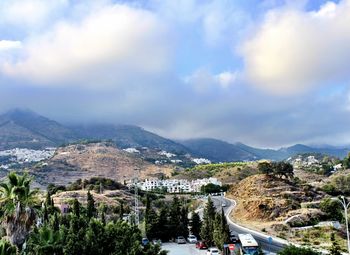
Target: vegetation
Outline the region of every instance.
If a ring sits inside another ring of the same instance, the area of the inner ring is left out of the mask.
[[[326,198],[322,200],[320,204],[320,209],[327,214],[327,218],[331,220],[342,221],[343,221],[343,208],[341,204],[337,199]]]
[[[217,213],[215,209],[214,204],[209,196],[207,204],[204,210],[203,221],[200,233],[200,237],[207,242],[208,245],[211,246],[215,244],[219,249],[223,250],[223,244],[229,242],[230,232],[223,210],[222,210],[221,214]]]
[[[200,236],[200,232],[202,224],[202,222],[198,213],[194,212],[193,211],[192,216],[190,226],[191,233],[196,236],[198,237]]]
[[[282,251],[277,254],[281,255],[319,255],[321,254],[317,252],[310,249],[311,248],[298,247],[291,245],[292,246],[288,246],[282,250]]]
[[[201,187],[201,193],[209,194],[216,193],[224,192],[228,190],[228,186],[227,185],[219,186],[221,185],[216,185],[212,183],[208,183],[210,184],[204,185]]]
[[[342,164],[344,169],[349,169],[350,167],[350,151],[347,156],[348,157],[346,157],[343,159]]]
[[[213,164],[197,165],[192,168],[186,169],[186,173],[191,175],[192,174],[194,175],[199,172],[200,172],[206,175],[203,177],[211,177],[220,172],[234,167],[243,167],[247,166],[248,163],[246,162],[231,162],[229,163],[221,163]]]
[[[332,232],[331,237],[332,246],[330,250],[330,255],[341,255],[341,249],[338,243],[335,238],[335,234],[333,233]]]
[[[27,239],[32,227],[35,223],[37,215],[34,207],[39,205],[39,202],[37,198],[37,190],[31,190],[30,187],[31,180],[27,173],[21,176],[11,172],[7,177],[5,182],[0,183],[0,216],[8,238],[12,245],[16,245],[19,250]]]
[[[346,175],[342,175],[334,176],[329,183],[328,183],[323,186],[323,190],[327,193],[331,195],[350,195],[350,174]]]
[[[121,254],[140,255],[163,255],[167,252],[161,251],[160,247],[150,244],[146,246],[141,246],[141,232],[137,226],[128,223],[119,218],[108,222],[104,216],[104,210],[96,211],[93,197],[88,191],[87,200],[87,208],[83,207],[76,199],[73,202],[72,209],[70,213],[62,215],[54,205],[49,192],[46,197],[41,206],[37,195],[37,191],[29,189],[31,181],[26,174],[20,175],[11,172],[7,177],[7,180],[0,185],[1,220],[5,228],[5,232],[6,237],[10,242],[3,240],[0,241],[0,255],[4,254],[53,255],[84,255],[113,254],[117,255]]]
[[[188,208],[184,201],[181,202],[178,197],[174,196],[172,203],[169,205],[164,204],[166,203],[161,204],[159,208],[155,209],[149,196],[147,196],[146,201],[145,224],[146,234],[149,239],[160,239],[163,241],[167,241],[171,239],[174,239],[179,236],[189,236],[188,227],[189,223],[188,218]]]
[[[290,163],[282,162],[261,162],[260,164],[259,162],[258,168],[260,172],[269,176],[275,176],[281,178],[285,177],[287,179],[292,179],[294,175],[293,171],[293,167]]]

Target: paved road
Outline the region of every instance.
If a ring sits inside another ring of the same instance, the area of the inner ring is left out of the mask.
[[[199,250],[195,248],[195,244],[185,244],[167,243],[163,243],[162,248],[163,250],[167,250],[169,251],[168,255],[206,255],[206,250]]]
[[[272,243],[269,243],[267,237],[262,234],[256,233],[256,231],[251,231],[248,229],[241,227],[237,225],[234,225],[229,222],[230,230],[235,234],[244,234],[248,233],[252,234],[255,239],[256,239],[263,250],[268,252],[275,253],[276,253],[281,250],[287,245],[279,240],[276,240],[272,239]],[[223,208],[225,213],[227,217],[231,210],[235,205],[229,200],[225,198],[221,197],[212,197],[213,202],[218,211],[221,211],[221,208]],[[226,207],[221,207],[223,201],[226,203]]]

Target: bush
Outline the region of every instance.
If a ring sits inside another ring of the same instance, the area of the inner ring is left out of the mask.
[[[298,247],[291,245],[292,246],[288,246],[282,250],[282,251],[277,254],[281,255],[319,255],[321,254],[317,252],[312,250],[309,248]]]

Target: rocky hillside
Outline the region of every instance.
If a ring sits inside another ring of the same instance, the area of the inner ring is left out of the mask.
[[[233,217],[239,219],[246,221],[272,221],[277,219],[284,220],[287,215],[291,211],[299,209],[302,202],[308,202],[316,199],[320,199],[319,195],[312,189],[307,186],[300,186],[294,185],[285,180],[271,178],[261,174],[257,174],[243,179],[237,186],[237,188],[233,187],[229,195],[236,200],[238,204]]]
[[[120,182],[131,179],[134,175],[136,169],[140,169],[139,174],[140,178],[144,178],[165,175],[169,175],[172,170],[170,166],[164,165],[156,165],[146,161],[135,155],[119,149],[109,143],[93,143],[89,144],[79,144],[66,146],[58,149],[52,158],[44,162],[39,163],[30,170],[35,176],[38,182],[44,185],[50,183],[65,185],[78,179],[89,179],[92,177],[103,177],[113,179]]]

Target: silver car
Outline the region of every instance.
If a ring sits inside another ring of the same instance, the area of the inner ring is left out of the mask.
[[[178,244],[186,244],[186,239],[182,236],[180,236],[176,238],[177,245]]]

